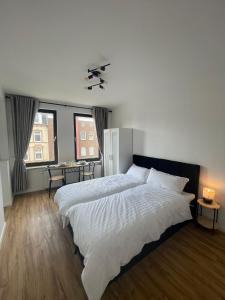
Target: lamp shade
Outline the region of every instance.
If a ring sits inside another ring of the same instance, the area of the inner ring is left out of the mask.
[[[203,189],[203,198],[207,199],[214,200],[215,196],[215,190],[205,187]]]

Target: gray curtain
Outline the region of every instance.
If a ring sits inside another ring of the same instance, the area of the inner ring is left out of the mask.
[[[103,168],[103,160],[104,142],[104,129],[107,129],[108,121],[108,110],[107,108],[99,107],[93,107],[92,111],[92,115],[95,121],[97,135],[100,153],[102,161],[102,171],[101,169],[102,176],[104,175]]]
[[[101,155],[103,155],[104,145],[104,129],[107,129],[108,119],[108,110],[107,108],[99,107],[93,107],[92,111],[92,115],[95,121],[96,128],[99,147],[99,148]]]
[[[35,115],[38,110],[39,106],[39,100],[34,98],[24,96],[14,95],[7,95],[7,99],[10,103],[11,113],[12,119],[13,135],[14,149],[15,161],[14,163],[12,180],[13,192],[16,193],[21,192],[27,189],[27,176],[26,167],[24,161],[24,157],[27,151],[29,144],[31,136]]]

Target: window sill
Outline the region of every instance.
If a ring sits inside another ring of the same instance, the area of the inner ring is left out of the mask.
[[[30,166],[26,167],[26,170],[41,169],[43,169],[47,167],[44,165],[40,166],[32,166],[28,167]]]

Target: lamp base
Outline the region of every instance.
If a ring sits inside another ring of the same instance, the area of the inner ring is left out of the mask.
[[[213,200],[211,199],[203,198],[204,203],[208,204],[212,204]]]

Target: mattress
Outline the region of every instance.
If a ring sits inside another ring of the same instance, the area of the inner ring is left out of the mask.
[[[89,300],[99,300],[108,284],[120,271],[120,267],[125,265],[136,255],[140,252],[145,244],[159,239],[161,234],[168,228],[173,225],[183,222],[192,218],[189,207],[189,203],[194,197],[194,195],[185,193],[180,194],[153,187],[149,184],[145,184],[101,199],[93,202],[79,204],[69,209],[67,214],[74,233],[74,243],[78,246],[81,253],[84,257],[84,268],[81,276],[84,287]]]
[[[62,219],[63,225],[64,227],[67,223],[66,214],[69,208],[76,204],[81,203],[90,202],[115,193],[121,192],[127,189],[143,184],[143,181],[139,180],[134,177],[130,175],[124,174],[118,174],[116,175],[108,176],[76,183],[66,185],[58,189],[54,197],[54,200],[57,204],[59,208],[59,213]]]

